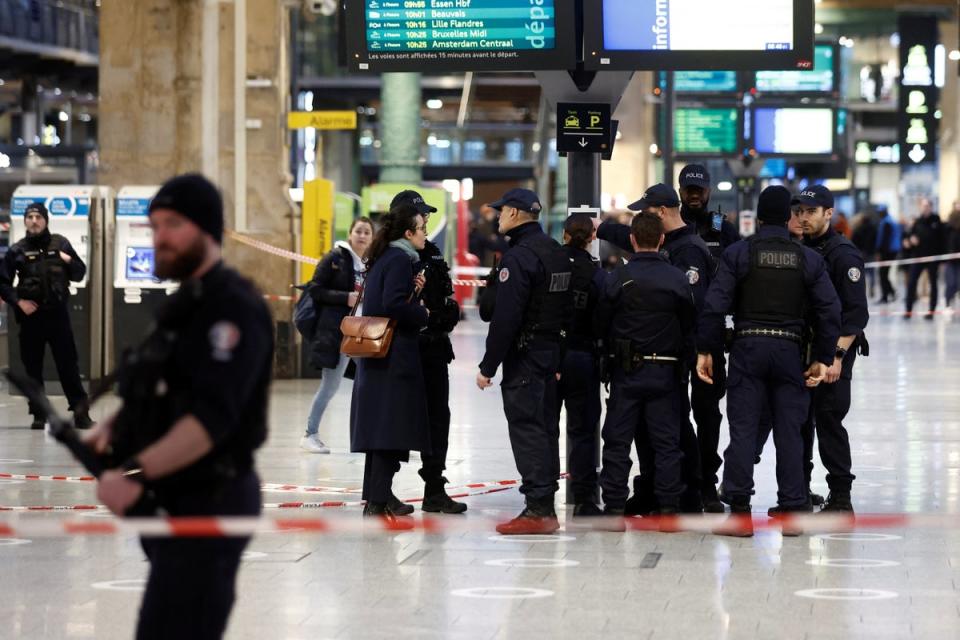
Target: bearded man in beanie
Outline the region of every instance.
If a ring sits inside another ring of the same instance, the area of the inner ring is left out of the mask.
[[[43,203],[33,202],[26,207],[24,218],[27,236],[9,248],[0,266],[0,296],[13,310],[19,329],[20,354],[25,371],[42,388],[45,345],[49,343],[60,381],[78,429],[87,429],[93,425],[87,410],[87,395],[81,383],[77,350],[70,321],[68,305],[70,282],[82,281],[86,273],[85,264],[65,237],[49,232],[49,212]],[[38,409],[31,404],[30,413],[34,416],[31,429],[42,430],[46,424]]]
[[[780,186],[766,188],[760,195],[757,214],[760,225],[756,235],[731,245],[722,255],[718,271],[708,291],[699,320],[696,343],[698,351],[697,375],[707,384],[713,384],[713,353],[724,348],[725,316],[734,315],[734,339],[730,354],[728,378],[728,417],[731,441],[724,454],[722,493],[731,506],[732,516],[713,532],[722,535],[749,536],[753,534],[750,498],[754,491],[753,474],[758,428],[767,401],[773,416],[773,434],[776,447],[779,508],[775,517],[785,517],[782,527],[783,535],[799,535],[799,529],[790,523],[789,512],[811,510],[803,466],[804,462],[801,428],[807,417],[809,402],[807,388],[819,385],[833,361],[840,332],[840,303],[823,259],[816,251],[791,241],[787,227],[791,214],[792,193]],[[801,343],[808,317],[816,323],[812,365],[804,372]]]
[[[215,186],[200,175],[184,175],[172,179],[159,190],[149,207],[158,278],[177,280],[181,286],[158,312],[152,333],[137,350],[125,357],[117,387],[123,403],[118,412],[87,433],[86,441],[97,453],[108,454],[110,468],[98,480],[97,497],[116,515],[157,513],[157,507],[171,516],[257,516],[261,510],[260,481],[254,469],[254,451],[266,441],[267,409],[273,357],[273,322],[262,296],[251,283],[220,261],[224,224],[221,197]],[[248,537],[216,538],[144,538],[141,542],[151,566],[140,613],[136,638],[221,638],[235,598],[236,575]]]

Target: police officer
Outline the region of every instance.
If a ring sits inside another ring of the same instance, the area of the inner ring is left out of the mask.
[[[827,483],[830,491],[823,512],[853,512],[850,494],[854,476],[851,470],[851,452],[848,434],[842,423],[850,408],[852,373],[858,350],[866,356],[869,348],[863,332],[869,320],[868,304],[864,276],[864,261],[860,250],[848,239],[832,229],[834,198],[829,189],[820,185],[813,185],[801,192],[793,201],[799,208],[807,245],[817,251],[826,262],[828,273],[841,302],[841,327],[835,355],[824,377],[824,383],[813,390],[813,415],[821,460],[827,470]]]
[[[695,227],[682,220],[680,210],[681,202],[673,188],[663,184],[657,184],[647,190],[642,198],[628,207],[632,210],[653,213],[663,220],[665,239],[662,250],[670,263],[685,274],[693,294],[697,310],[700,310],[715,269],[715,263],[704,241],[697,235]],[[684,452],[684,478],[687,488],[681,505],[684,511],[699,512],[703,506],[709,511],[722,512],[723,506],[717,499],[714,481],[710,479],[719,467],[720,460],[716,460],[716,466],[709,466],[706,477],[702,471],[701,438],[712,444],[712,450],[715,457],[719,439],[719,421],[714,432],[701,428],[701,433],[695,433],[688,417],[689,407],[684,413],[681,438],[681,446]],[[642,473],[634,479],[635,495],[627,502],[627,515],[643,514],[657,509],[652,499],[654,489],[653,467],[649,448],[645,442],[646,431],[640,430],[637,450]],[[630,228],[607,220],[598,230],[598,236],[627,251],[632,250]],[[692,371],[696,363],[692,361],[687,364]]]
[[[698,322],[697,347],[699,351],[697,373],[704,382],[713,383],[714,365],[711,354],[723,348],[726,314],[734,314],[735,332],[728,372],[730,443],[724,454],[723,488],[734,515],[714,531],[721,535],[752,536],[750,497],[753,493],[753,469],[760,417],[768,400],[773,414],[773,430],[777,453],[778,502],[783,511],[809,510],[807,488],[804,478],[801,427],[807,416],[808,402],[806,387],[819,385],[834,359],[840,324],[840,305],[822,258],[814,251],[790,240],[786,226],[791,214],[791,193],[780,185],[764,189],[758,203],[759,232],[754,237],[734,244],[724,253]],[[808,312],[816,321],[815,362],[804,372],[802,360],[801,343]],[[784,534],[797,535],[799,531],[784,524]]]
[[[77,428],[86,429],[93,425],[87,410],[88,399],[80,378],[77,350],[71,326],[68,307],[69,283],[81,281],[86,273],[86,266],[66,238],[49,230],[49,214],[43,203],[30,203],[25,212],[26,237],[16,243],[8,250],[0,267],[0,296],[14,311],[19,328],[19,345],[25,372],[42,387],[45,344],[49,343],[58,374]],[[30,413],[34,416],[31,429],[43,429],[45,424],[37,409],[31,405]]]
[[[254,285],[221,262],[221,244],[224,224],[221,198],[215,186],[199,175],[182,175],[165,183],[148,207],[156,256],[156,277],[181,281],[180,288],[157,313],[155,330],[139,349],[125,358],[118,385],[123,403],[118,413],[94,428],[86,440],[98,452],[112,451],[110,458],[118,464],[99,478],[97,496],[114,514],[124,514],[150,491],[159,507],[171,516],[257,516],[261,510],[260,481],[254,469],[254,451],[266,440],[269,387],[273,357],[273,323],[268,309]],[[221,638],[235,598],[236,575],[248,537],[210,538],[144,538],[141,542],[151,566],[138,622],[137,638]]]
[[[653,212],[641,211],[631,222],[633,256],[629,263],[609,275],[598,306],[595,328],[613,354],[612,390],[603,432],[603,455],[600,479],[606,516],[623,516],[628,494],[628,477],[631,465],[630,447],[639,430],[646,430],[655,463],[655,492],[662,516],[677,514],[684,485],[682,473],[681,431],[687,409],[683,365],[693,351],[692,339],[696,316],[696,308],[686,274],[670,265],[658,251],[664,240],[664,224]],[[648,190],[645,205],[655,196]]]
[[[448,447],[451,415],[449,405],[449,364],[455,358],[449,334],[460,321],[460,307],[452,297],[454,292],[448,266],[440,249],[427,239],[423,250],[419,251],[420,265],[415,271],[424,270],[426,283],[421,293],[421,300],[429,311],[428,324],[419,335],[419,348],[425,385],[430,429],[431,453],[421,453],[422,465],[419,474],[425,482],[422,510],[427,512],[457,514],[467,511],[467,505],[453,500],[448,496],[444,488],[447,480],[444,476]],[[407,205],[417,210],[426,219],[438,210],[427,203],[417,191],[407,190],[396,195],[391,204],[391,210],[398,206]]]
[[[572,214],[564,223],[564,250],[568,257],[572,271],[571,285],[573,310],[570,325],[567,330],[558,390],[556,415],[559,419],[561,404],[566,403],[566,432],[569,445],[568,470],[574,502],[574,517],[599,515],[600,511],[595,502],[598,484],[597,467],[597,431],[601,416],[599,356],[592,326],[603,275],[599,262],[588,250],[595,236],[593,218],[584,214]]]
[[[704,165],[692,164],[683,168],[679,175],[681,214],[686,222],[695,225],[697,232],[704,240],[715,259],[719,259],[723,252],[730,246],[741,239],[738,231],[734,225],[727,220],[721,212],[708,210],[711,193],[711,177]]]
[[[553,507],[560,469],[558,420],[555,411],[557,378],[561,361],[561,340],[571,306],[570,282],[572,277],[570,262],[561,247],[544,233],[538,222],[542,206],[536,194],[526,189],[512,189],[491,206],[500,211],[499,230],[510,238],[510,249],[503,255],[498,273],[495,307],[486,342],[486,350],[475,381],[481,390],[490,386],[499,366],[503,363],[502,397],[515,461],[522,478],[521,492],[526,497],[526,507],[517,518],[496,527],[500,534],[545,534],[554,532],[560,527]]]

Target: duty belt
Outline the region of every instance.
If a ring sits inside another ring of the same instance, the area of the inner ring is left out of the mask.
[[[635,355],[634,358],[636,360],[640,360],[652,362],[658,362],[675,363],[679,362],[679,358],[671,356],[661,356],[654,354],[650,355]]]
[[[767,337],[788,340],[802,345],[802,336],[792,332],[779,329],[743,329],[736,331],[736,337]]]

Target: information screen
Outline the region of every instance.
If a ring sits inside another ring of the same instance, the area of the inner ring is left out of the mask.
[[[154,248],[136,247],[131,247],[127,249],[125,276],[127,280],[155,280],[154,272],[155,268],[154,252]]]
[[[835,91],[835,74],[834,57],[836,53],[833,47],[829,45],[816,45],[814,55],[814,69],[807,71],[761,71],[756,73],[756,89],[761,92],[821,93],[827,93]]]
[[[736,71],[679,71],[674,74],[674,90],[679,93],[716,93],[735,92],[738,88]]]
[[[567,0],[353,0],[345,3],[349,67],[358,71],[504,70],[509,69],[527,70],[568,69],[575,67],[575,30],[573,16],[574,3]]]
[[[828,156],[834,153],[835,118],[833,109],[828,108],[756,108],[753,115],[754,131],[754,148],[762,155],[807,155]]]
[[[738,108],[677,108],[674,115],[674,144],[676,154],[719,155],[737,154],[739,150],[739,123]]]
[[[813,61],[813,1],[803,0],[595,0],[601,11],[585,11],[585,64],[591,69],[724,69],[741,70],[809,68]]]

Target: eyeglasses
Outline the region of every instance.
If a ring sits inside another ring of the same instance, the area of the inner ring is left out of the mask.
[[[427,232],[427,225],[426,224],[415,227],[415,231],[420,231],[426,234]]]

